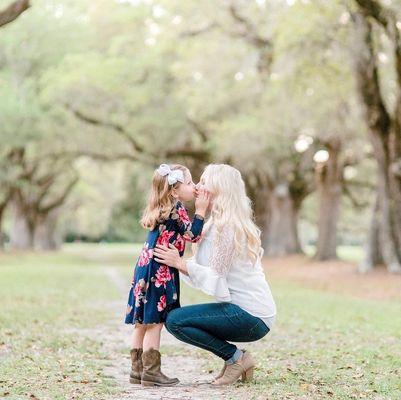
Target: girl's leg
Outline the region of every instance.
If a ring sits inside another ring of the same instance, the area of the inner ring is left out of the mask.
[[[136,349],[134,348],[138,349],[143,348],[143,343],[144,337],[146,330],[146,325],[136,323],[134,327],[133,333],[132,335],[131,348]]]
[[[131,362],[130,383],[135,384],[141,384],[141,378],[143,370],[142,357],[143,349],[142,351],[143,344],[143,340],[146,330],[146,326],[142,325],[143,324],[136,323],[132,335],[131,348],[130,352],[131,358]]]
[[[161,355],[159,351],[161,331],[163,326],[163,322],[158,324],[147,324],[143,344],[143,354],[142,358],[143,362],[143,372],[141,378],[142,386],[170,386],[175,385],[180,381],[176,378],[170,378],[163,374],[161,370]]]
[[[158,323],[160,324],[150,324],[146,325],[146,331],[143,340],[143,351],[146,351],[152,348],[156,350],[159,350],[160,346],[160,342],[161,332],[162,329],[164,324],[162,323]]]

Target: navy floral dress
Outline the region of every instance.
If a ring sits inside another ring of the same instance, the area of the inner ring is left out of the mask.
[[[158,224],[149,234],[136,264],[129,294],[125,320],[126,324],[133,324],[137,322],[142,324],[161,323],[165,322],[168,312],[180,306],[179,300],[180,296],[179,273],[177,269],[162,265],[153,259],[153,250],[158,243],[167,246],[171,243],[178,249],[181,258],[184,254],[186,241],[196,242],[200,239],[204,222],[202,217],[195,215],[192,223],[189,217],[187,211],[181,202],[177,202],[173,208],[168,219],[162,223]]]

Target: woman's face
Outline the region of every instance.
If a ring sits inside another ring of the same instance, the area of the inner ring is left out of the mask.
[[[198,184],[196,185],[195,190],[195,195],[196,197],[199,191],[199,190],[204,189],[210,193],[211,195],[211,200],[209,204],[209,210],[213,202],[213,191],[211,191],[207,181],[203,173]]]

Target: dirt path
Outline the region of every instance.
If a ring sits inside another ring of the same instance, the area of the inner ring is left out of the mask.
[[[205,371],[205,361],[193,347],[178,341],[164,329],[162,333],[162,346],[167,354],[162,359],[162,368],[166,375],[178,377],[180,381],[180,385],[169,388],[143,388],[138,385],[133,385],[128,382],[130,363],[128,350],[129,346],[129,338],[132,327],[124,325],[121,320],[121,314],[122,306],[125,302],[126,292],[126,282],[114,267],[105,267],[104,272],[121,292],[121,299],[110,305],[115,318],[99,330],[99,337],[110,360],[110,364],[106,369],[106,374],[115,379],[117,385],[115,394],[107,400],[135,399],[142,400],[161,399],[165,400],[174,399],[234,399],[242,397],[239,392],[234,393],[235,388],[215,388],[208,384],[213,375]]]

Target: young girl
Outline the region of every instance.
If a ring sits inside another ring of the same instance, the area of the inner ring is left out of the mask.
[[[131,383],[140,383],[144,386],[170,386],[178,383],[178,379],[165,376],[160,370],[161,356],[159,351],[161,330],[166,319],[168,312],[180,306],[179,299],[179,274],[177,270],[156,262],[153,258],[153,250],[157,244],[176,247],[183,257],[186,241],[197,242],[200,238],[204,222],[204,218],[209,202],[207,191],[200,191],[195,202],[196,213],[192,222],[189,218],[186,210],[182,202],[194,200],[195,187],[189,170],[185,166],[162,164],[154,173],[148,206],[145,208],[141,223],[143,227],[150,230],[136,265],[129,293],[125,324],[135,324],[132,340],[131,358],[132,364],[130,379]]]

